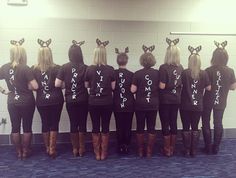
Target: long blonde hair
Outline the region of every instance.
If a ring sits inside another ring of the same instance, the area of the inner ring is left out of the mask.
[[[197,54],[192,54],[189,56],[188,65],[188,69],[190,69],[191,75],[192,78],[196,80],[199,79],[199,76],[201,68],[201,60],[199,55]]]
[[[45,72],[51,67],[55,66],[55,63],[54,65],[51,49],[48,47],[41,47],[40,49],[39,47],[38,56],[38,64],[34,66],[36,67],[34,68],[38,68],[41,72]]]
[[[10,61],[13,68],[14,68],[18,65],[21,64],[26,65],[27,61],[27,57],[25,49],[22,46],[18,45],[13,45],[10,49]]]
[[[179,47],[178,47],[175,45],[171,45],[167,47],[165,57],[164,63],[170,65],[174,65],[179,66],[180,64],[180,51]]]
[[[96,65],[107,65],[107,59],[106,48],[103,46],[98,46],[100,47],[96,47],[94,50],[94,57],[93,64]]]

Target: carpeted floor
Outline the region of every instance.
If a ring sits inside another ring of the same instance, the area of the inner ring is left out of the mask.
[[[0,178],[28,178],[32,177],[39,178],[52,177],[59,178],[66,177],[64,178],[79,177],[84,178],[89,177],[104,178],[108,177],[117,178],[139,178],[143,177],[152,178],[172,178],[176,177],[181,178],[225,178],[229,177],[236,178],[236,139],[225,139],[222,143],[220,153],[217,155],[212,155],[208,156],[203,154],[200,149],[203,145],[202,140],[199,146],[198,154],[196,158],[184,158],[181,153],[182,145],[180,139],[177,144],[176,155],[170,158],[163,157],[161,153],[161,142],[157,143],[153,158],[149,159],[145,158],[141,159],[137,157],[133,146],[133,151],[127,156],[121,156],[116,153],[115,144],[111,142],[109,152],[109,158],[104,161],[96,161],[92,152],[91,144],[87,144],[87,152],[85,156],[81,158],[75,158],[72,156],[70,144],[62,144],[58,145],[58,156],[54,161],[45,155],[43,145],[33,145],[33,155],[28,159],[23,161],[17,160],[13,146],[0,146]]]

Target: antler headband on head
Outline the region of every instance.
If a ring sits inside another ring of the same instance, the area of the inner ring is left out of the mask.
[[[121,54],[121,51],[120,53],[118,48],[115,48],[115,53],[117,54]],[[124,53],[128,54],[127,53],[129,52],[129,48],[127,47],[126,46]]]
[[[73,45],[80,46],[81,46],[86,42],[84,41],[77,42],[76,40],[72,40]]]
[[[23,37],[22,39],[18,41],[14,40],[12,40],[9,42],[13,45],[17,45],[21,46],[24,42],[25,41]]]
[[[49,39],[46,41],[44,41],[40,39],[37,40],[37,41],[40,46],[43,47],[49,47],[50,43],[51,45],[52,40],[50,39]]]
[[[216,41],[214,41],[214,45],[215,44],[217,48],[221,48],[224,49],[227,45],[227,41],[225,41],[221,43],[220,43]]]
[[[191,47],[193,46],[188,46],[188,50],[190,51],[191,55],[193,54],[200,55],[198,53],[201,51],[202,47],[201,45],[195,48]]]
[[[105,41],[103,42],[97,38],[96,41],[97,45],[100,46],[106,47],[109,43],[109,41]]]
[[[168,38],[166,38],[166,41],[169,46],[178,44],[179,40],[179,38],[172,40]]]
[[[144,52],[145,53],[149,52],[147,51],[151,52],[155,49],[155,45],[153,45],[149,47],[148,47],[144,45],[143,44],[142,48]]]

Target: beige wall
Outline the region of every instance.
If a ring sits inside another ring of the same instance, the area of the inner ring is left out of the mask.
[[[157,59],[157,68],[162,63],[167,45],[165,42],[166,37],[173,38],[180,37],[179,47],[181,48],[181,60],[184,66],[186,66],[189,53],[186,46],[190,45],[194,46],[201,45],[203,46],[201,53],[203,68],[208,67],[212,52],[215,48],[213,41],[216,40],[220,42],[224,40],[228,41],[227,49],[230,57],[229,66],[236,69],[236,36],[177,36],[169,35],[170,31],[221,33],[232,33],[236,32],[236,24],[234,21],[236,14],[232,9],[234,1],[228,0],[221,2],[214,2],[214,8],[212,8],[212,0],[171,0],[167,1],[153,0],[55,0],[29,0],[29,5],[25,7],[17,7],[7,6],[5,1],[0,1],[0,65],[9,61],[9,55],[10,39],[16,39],[25,38],[24,48],[25,46],[28,56],[28,63],[31,67],[36,61],[38,47],[37,38],[45,39],[52,38],[52,43],[51,47],[53,51],[54,61],[59,64],[67,63],[67,52],[72,40],[85,40],[86,42],[82,48],[86,63],[91,65],[93,49],[96,45],[94,40],[98,37],[102,40],[109,40],[110,42],[107,48],[108,56],[108,62],[116,68],[115,62],[116,56],[114,52],[115,47],[122,49],[129,45],[130,51],[129,55],[130,59],[128,66],[130,70],[134,71],[139,69],[138,59],[142,52],[141,48],[142,44],[150,45],[155,44],[156,46],[154,53]],[[236,104],[236,92],[230,92],[228,102],[228,106],[225,113],[224,122],[225,128],[236,128],[236,121],[234,117],[233,109]],[[8,113],[6,108],[6,97],[0,94],[0,118],[7,118],[8,123],[4,126],[0,126],[0,134],[8,134],[10,131],[10,122]],[[64,108],[60,125],[60,132],[66,132],[69,130],[68,116]],[[39,116],[36,110],[33,125],[33,132],[41,133],[41,125]],[[111,126],[111,130],[115,129],[114,119],[112,119]],[[157,119],[157,128],[160,128],[159,116]],[[91,129],[91,122],[89,118],[88,123],[88,128]],[[0,85],[5,86],[4,82],[0,80]],[[181,129],[181,123],[179,119],[178,125]],[[135,120],[132,127],[135,128]]]

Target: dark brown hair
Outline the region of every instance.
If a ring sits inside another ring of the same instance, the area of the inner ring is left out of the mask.
[[[216,48],[213,53],[212,59],[211,60],[211,64],[213,65],[226,66],[228,61],[228,54],[226,50],[222,48]]]
[[[142,54],[140,58],[140,64],[145,68],[149,68],[155,65],[156,64],[156,60],[152,53],[148,52],[143,54]]]

